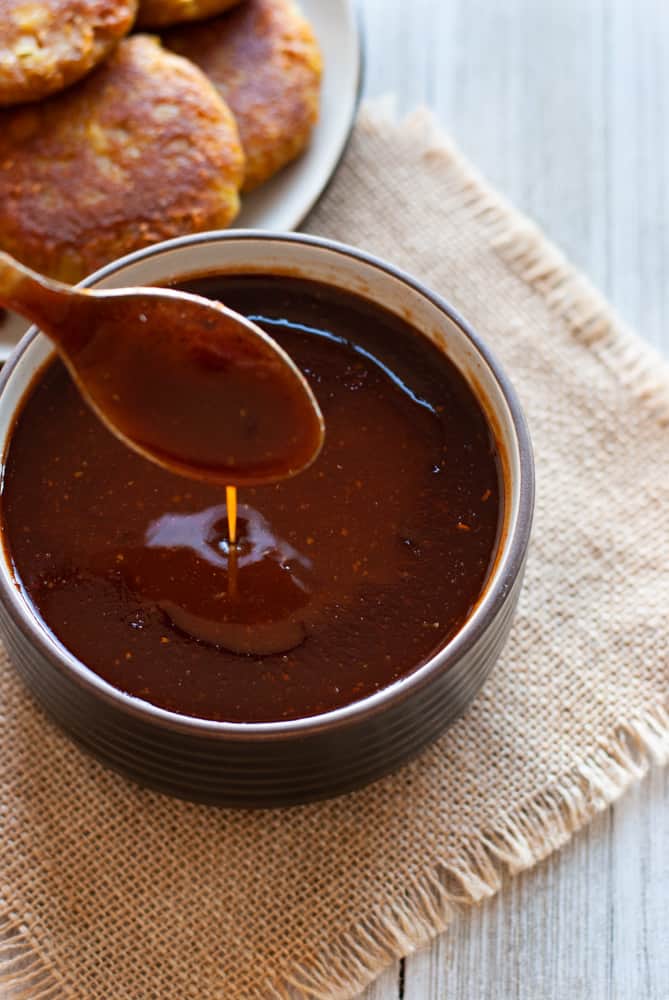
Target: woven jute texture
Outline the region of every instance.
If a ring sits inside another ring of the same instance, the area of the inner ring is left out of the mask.
[[[451,301],[490,343],[516,384],[533,433],[538,481],[536,520],[524,592],[510,641],[492,677],[467,714],[437,744],[399,772],[357,793],[331,801],[282,811],[240,812],[193,806],[136,787],[80,752],[36,708],[4,659],[0,666],[2,996],[46,1000],[226,1000],[277,997],[352,997],[388,963],[443,930],[455,909],[495,893],[503,869],[520,870],[546,856],[643,773],[650,760],[669,757],[669,629],[669,375],[657,358],[617,322],[604,302],[532,225],[498,198],[420,113],[401,125],[364,110],[344,162],[308,225],[309,231],[359,245],[409,270]]]

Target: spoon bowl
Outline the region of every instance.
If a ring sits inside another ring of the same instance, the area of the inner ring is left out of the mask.
[[[288,355],[255,324],[216,302],[172,289],[136,288],[93,291],[75,289],[32,272],[5,253],[0,253],[0,303],[32,319],[52,339],[86,401],[115,435],[146,458],[187,477],[236,486],[260,485],[293,476],[311,463],[322,447],[324,431],[323,417],[308,384]]]

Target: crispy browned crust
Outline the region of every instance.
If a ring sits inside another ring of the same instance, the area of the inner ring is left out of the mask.
[[[180,23],[212,17],[238,4],[242,0],[139,0],[139,9],[137,19],[137,25],[142,27],[161,28]]]
[[[79,79],[96,66],[131,29],[137,9],[138,0],[50,0],[44,3],[37,0],[2,0],[0,16],[0,106],[40,99],[58,91]]]
[[[156,39],[138,34],[122,42],[107,62],[78,86],[39,104],[0,112],[0,246],[39,271],[72,282],[119,255],[168,237],[228,225],[239,209],[238,191],[244,175],[244,159],[235,122],[229,109],[203,74],[189,62],[162,49]]]
[[[308,23],[291,0],[246,0],[239,8],[204,24],[179,27],[165,33],[164,42],[169,47],[197,63],[215,84],[235,114],[247,160],[247,170],[243,190],[248,191],[269,178],[305,148],[318,117],[320,84],[322,61],[318,44]]]

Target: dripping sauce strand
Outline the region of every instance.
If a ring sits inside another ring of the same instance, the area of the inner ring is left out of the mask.
[[[237,487],[229,484],[226,488],[226,500],[229,550],[228,589],[228,595],[230,599],[237,598]]]
[[[228,538],[230,546],[233,547],[236,545],[237,535],[237,487],[233,485],[227,485],[226,490],[227,520],[228,526]]]

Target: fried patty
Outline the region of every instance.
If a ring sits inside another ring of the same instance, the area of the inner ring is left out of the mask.
[[[62,89],[82,77],[100,62],[131,29],[137,9],[138,0],[27,0],[2,0],[0,18],[0,105],[4,106],[39,99]]]
[[[205,23],[174,28],[164,34],[164,44],[195,62],[210,78],[231,108],[237,120],[247,163],[243,191],[249,191],[270,177],[299,154],[307,144],[318,115],[322,62],[319,47],[310,26],[292,0],[246,0],[239,8]]]
[[[62,280],[75,281],[117,256],[169,237],[228,225],[239,209],[238,191],[244,177],[244,159],[235,120],[219,94],[195,65],[163,49],[153,37],[136,35],[122,41],[108,61],[78,86],[39,104],[0,112],[0,246],[34,268]]]
[[[240,0],[139,0],[139,10],[137,20],[137,24],[142,27],[164,27],[183,22],[208,18],[221,13],[240,2]]]

